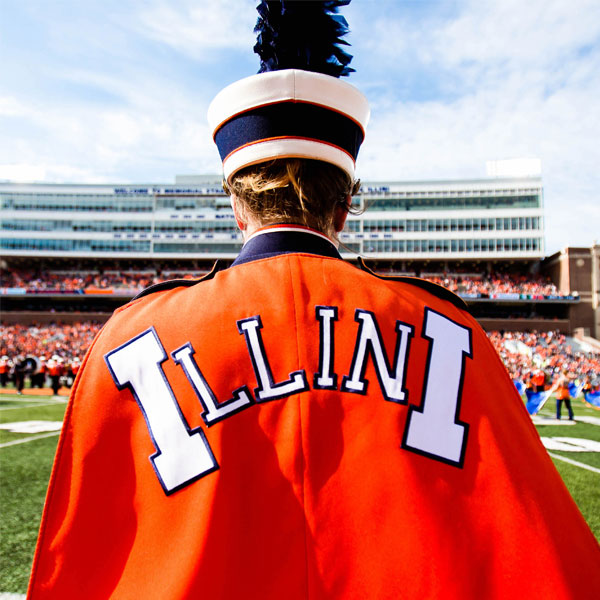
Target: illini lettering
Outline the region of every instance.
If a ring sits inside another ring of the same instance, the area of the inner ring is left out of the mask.
[[[170,494],[219,468],[202,428],[190,429],[161,366],[169,357],[153,327],[106,354],[105,359],[117,389],[129,388],[142,412],[156,451],[149,459],[166,494]],[[403,448],[455,466],[462,466],[467,440],[468,424],[459,421],[460,403],[466,358],[472,357],[471,330],[430,309],[425,309],[422,337],[430,343],[420,406],[410,406],[402,444]],[[307,391],[311,388],[304,368],[282,376],[272,371],[261,333],[263,325],[260,315],[237,321],[238,331],[244,338],[257,383],[253,395],[247,384],[233,391],[229,399],[219,401],[194,358],[195,350],[189,342],[171,353],[172,360],[182,368],[202,407],[202,417],[207,428],[253,405],[272,401]],[[372,359],[383,400],[407,405],[406,372],[414,327],[398,320],[395,325],[396,341],[392,362],[387,357],[376,315],[369,311],[356,308],[354,320],[358,325],[351,364],[339,387],[342,392],[365,395],[370,382],[364,378],[368,360]],[[338,375],[334,372],[335,328],[338,318],[338,308],[333,306],[315,306],[315,317],[319,324],[319,371],[311,375],[315,389],[338,390]]]

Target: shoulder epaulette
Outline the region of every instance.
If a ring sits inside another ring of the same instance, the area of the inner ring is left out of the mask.
[[[444,287],[432,282],[417,277],[403,276],[394,276],[382,275],[375,272],[366,265],[362,257],[358,257],[358,262],[361,269],[380,279],[400,282],[415,285],[442,299],[450,302],[460,309],[468,311],[468,307],[464,300],[453,292]]]
[[[143,290],[132,299],[132,301],[157,292],[173,289],[177,287],[191,287],[199,283],[213,278],[217,272],[223,268],[221,261],[217,260],[214,264],[210,272],[198,279],[177,279],[161,282],[148,287]]]

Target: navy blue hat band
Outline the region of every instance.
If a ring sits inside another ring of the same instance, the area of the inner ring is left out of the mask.
[[[241,147],[260,141],[281,138],[294,138],[316,140],[340,148],[355,160],[364,137],[362,129],[356,122],[344,115],[328,108],[308,103],[294,102],[284,102],[255,108],[235,116],[220,127],[215,134],[214,138],[222,160]]]

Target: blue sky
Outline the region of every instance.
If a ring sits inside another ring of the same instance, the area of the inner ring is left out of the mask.
[[[485,161],[521,157],[540,157],[545,191],[547,255],[567,245],[588,246],[600,237],[600,2],[594,0],[355,0],[342,10],[349,23],[353,73],[348,80],[364,92],[371,103],[371,120],[358,163],[358,175],[364,180],[442,179],[486,176]],[[258,71],[258,58],[252,51],[256,13],[253,0],[0,0],[0,179],[20,181],[78,182],[172,182],[176,174],[217,173],[221,167],[205,121],[209,100],[226,84]]]

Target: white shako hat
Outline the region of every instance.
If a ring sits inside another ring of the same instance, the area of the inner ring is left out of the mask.
[[[224,178],[228,183],[237,171],[248,166],[279,158],[304,158],[324,161],[337,166],[354,178],[355,163],[369,117],[369,104],[360,90],[338,78],[353,71],[348,65],[352,58],[337,45],[348,44],[339,38],[348,31],[346,20],[335,13],[338,7],[348,4],[350,0],[305,1],[301,0],[262,0],[257,9],[260,15],[255,30],[259,35],[254,50],[261,58],[261,72],[229,85],[216,96],[209,107],[208,120],[223,163]]]

